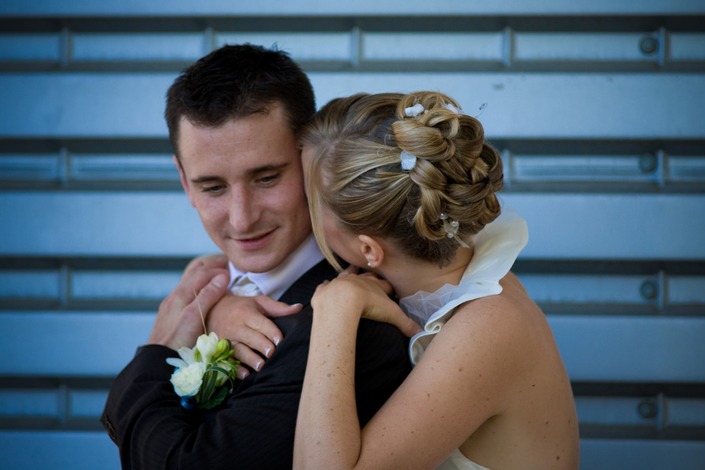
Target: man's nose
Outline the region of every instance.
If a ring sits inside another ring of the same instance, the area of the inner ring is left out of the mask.
[[[229,221],[232,227],[239,233],[244,234],[251,230],[256,223],[259,217],[259,210],[256,204],[256,199],[251,195],[249,191],[244,190],[232,191],[232,197],[230,201],[229,216]]]

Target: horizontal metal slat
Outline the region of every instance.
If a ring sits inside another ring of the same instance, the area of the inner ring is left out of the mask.
[[[104,432],[59,432],[37,431],[0,431],[0,457],[6,470],[45,470],[49,468],[70,468],[74,470],[91,470],[98,468],[105,470],[120,470],[120,465],[117,448]],[[642,440],[621,440],[581,439],[581,470],[601,470],[615,468],[622,470],[641,470],[649,468],[676,468],[680,470],[701,470],[705,455],[705,443],[701,442]]]
[[[203,0],[197,3],[184,0],[153,0],[147,3],[134,0],[124,0],[120,2],[104,2],[87,4],[81,0],[67,0],[57,3],[51,0],[36,0],[29,2],[18,0],[5,0],[0,6],[0,15],[11,16],[41,16],[45,17],[60,16],[183,16],[196,17],[205,15],[212,16],[230,15],[279,16],[381,15],[385,16],[410,15],[436,16],[441,15],[555,15],[634,14],[639,15],[662,14],[688,14],[705,12],[705,5],[689,0],[643,0],[637,3],[626,0],[576,0],[568,3],[561,0],[545,0],[541,2],[527,2],[520,0],[505,0],[501,2],[469,2],[461,0],[437,0],[432,3],[422,0],[359,0],[355,2],[317,2],[314,9],[308,0],[271,0],[265,4],[253,2],[232,2],[220,0]]]
[[[71,377],[108,377],[116,375],[133,357],[138,346],[147,342],[156,312],[147,312],[0,312],[0,338],[4,344],[0,345],[0,352],[14,358],[19,350],[26,350],[29,340],[32,345],[32,353],[25,356],[22,361],[10,361],[0,366],[0,375],[22,376]]]
[[[143,60],[194,61],[210,51],[211,45],[204,34],[179,32],[165,33],[116,33],[98,32],[92,33],[76,32],[71,35],[71,59],[77,61],[94,61],[115,60],[136,61]]]
[[[561,313],[569,306],[579,310],[607,314],[629,310],[636,314],[648,315],[663,310],[671,314],[705,308],[705,275],[696,273],[687,275],[658,271],[653,271],[635,274],[615,272],[618,266],[604,267],[597,273],[569,273],[558,270],[545,261],[541,273],[529,273],[514,269],[532,298],[540,305],[550,308],[549,312]],[[26,308],[40,308],[44,305],[53,305],[59,308],[110,308],[119,305],[131,305],[136,308],[145,305],[156,305],[171,292],[178,282],[182,273],[181,268],[166,269],[138,267],[116,269],[97,265],[89,269],[58,265],[52,268],[26,267],[21,262],[15,262],[13,268],[0,269],[0,306],[7,310],[21,304]],[[572,262],[571,266],[576,270],[584,266],[584,262]]]
[[[693,433],[705,430],[705,397],[697,398],[684,398],[665,396],[582,396],[578,394],[575,399],[580,425],[591,430],[619,427],[625,435],[649,432],[654,435],[665,430],[670,432],[672,428]],[[81,422],[83,426],[88,426],[90,420],[97,422],[103,410],[109,391],[107,386],[99,388],[88,388],[62,383],[58,386],[46,380],[42,384],[31,387],[0,388],[0,422],[35,423],[37,427],[40,422],[53,424]]]
[[[685,138],[689,135],[694,138],[705,133],[705,128],[694,105],[701,101],[705,106],[705,96],[696,99],[696,91],[705,88],[705,76],[672,74],[653,75],[623,74],[598,75],[590,74],[473,74],[431,73],[405,74],[376,73],[348,74],[320,73],[311,75],[319,102],[324,103],[337,96],[360,92],[389,92],[389,83],[394,83],[394,91],[411,92],[423,89],[440,90],[456,98],[465,112],[478,118],[483,124],[488,138],[555,138],[588,137],[592,139],[611,138]],[[659,119],[643,119],[659,108]]]
[[[575,381],[638,382],[690,382],[705,383],[705,341],[705,317],[699,317],[568,316],[552,315],[549,321],[571,379]]]
[[[179,192],[22,192],[7,191],[0,194],[0,226],[4,227],[0,255],[11,256],[193,256],[216,251],[185,195]],[[705,248],[700,235],[705,232],[705,195],[691,194],[549,194],[510,193],[501,196],[504,206],[515,210],[529,222],[530,242],[522,253],[522,258],[577,259],[705,260]]]
[[[586,470],[616,469],[623,470],[666,469],[693,470],[701,470],[703,462],[705,462],[705,441],[662,441],[650,440],[604,439],[581,439],[581,469]]]
[[[705,335],[705,317],[677,317],[561,316],[551,315],[549,320],[571,380],[583,382],[690,383],[705,383],[705,344],[702,340]],[[138,346],[147,341],[156,312],[0,312],[0,354],[10,358],[17,351],[27,347],[27,332],[31,331],[32,353],[19,362],[6,361],[0,364],[0,375],[13,376],[46,376],[107,377],[116,374],[129,362]]]
[[[512,194],[501,197],[507,207],[513,208],[527,219],[529,226],[530,240],[521,256],[528,258],[567,259],[641,259],[646,260],[671,259],[696,260],[705,258],[705,247],[701,248],[701,234],[705,232],[705,195],[671,196],[664,195],[550,194]]]
[[[244,31],[233,25],[223,24],[224,29],[201,28],[190,32],[181,31],[175,25],[173,31],[133,31],[130,23],[123,23],[124,31],[83,31],[84,27],[45,32],[24,32],[0,33],[0,66],[16,70],[52,67],[63,69],[146,69],[159,66],[163,69],[179,69],[210,51],[225,44],[250,43],[279,48],[288,52],[307,69],[379,69],[412,71],[420,68],[441,71],[449,68],[469,71],[480,69],[510,70],[514,68],[554,70],[631,70],[655,71],[662,68],[686,68],[702,70],[705,55],[702,51],[705,44],[705,34],[681,32],[663,28],[654,33],[654,27],[628,32],[607,32],[596,29],[581,32],[523,31],[519,28],[499,27],[492,31],[463,28],[455,32],[444,28],[446,21],[438,20],[436,27],[430,22],[428,31],[418,31],[410,21],[394,24],[404,31],[378,31],[362,22],[356,27],[348,22],[332,32],[321,25],[295,33],[282,26],[280,31]]]
[[[646,275],[623,275],[611,273],[605,269],[606,272],[595,274],[545,273],[521,274],[520,278],[533,300],[538,303],[565,304],[625,304],[646,305],[654,301],[658,295],[658,280]],[[645,295],[644,286],[648,282],[655,284],[655,292],[650,295]]]
[[[63,384],[57,387],[28,387],[0,388],[0,422],[5,421],[32,423],[51,423],[55,426],[64,423],[74,423],[81,422],[84,426],[88,425],[87,421],[93,421],[93,428],[97,428],[98,421],[105,405],[108,395],[108,388],[70,388]]]
[[[179,192],[71,193],[63,192],[9,193],[0,193],[0,224],[6,227],[0,252],[4,254],[50,255],[111,256],[147,256],[151,254],[160,256],[191,255],[216,252],[216,248],[205,232],[195,210],[190,205],[185,195]]]
[[[502,155],[505,171],[505,183],[508,190],[526,191],[534,193],[544,191],[581,192],[702,192],[705,188],[705,154],[697,148],[698,142],[686,141],[662,143],[653,141],[639,141],[630,143],[637,148],[624,149],[610,141],[599,142],[582,140],[567,144],[562,140],[532,141],[531,146],[538,148],[529,152],[521,148],[527,141],[504,141],[492,141]],[[134,147],[128,150],[115,148],[126,141],[107,139],[89,141],[77,140],[57,142],[45,141],[41,150],[37,149],[42,143],[32,139],[15,140],[0,151],[0,188],[29,190],[53,187],[76,190],[176,189],[180,188],[178,173],[174,164],[168,141],[164,139],[156,141],[132,141]],[[573,153],[562,152],[552,149],[555,145],[572,145]],[[600,149],[585,149],[590,144],[601,145]],[[148,152],[147,148],[155,145],[162,147]],[[684,145],[692,147],[685,152]]]
[[[333,98],[361,92],[414,91],[425,89],[441,90],[457,99],[468,114],[480,117],[489,138],[567,139],[572,138],[605,139],[704,139],[705,133],[700,113],[705,107],[705,74],[592,74],[394,73],[315,72],[310,74],[320,106]],[[44,73],[9,73],[0,75],[0,100],[7,108],[22,111],[0,114],[0,138],[165,138],[167,134],[163,116],[164,96],[176,73],[131,73],[115,74],[81,73],[50,74]],[[653,114],[657,109],[659,114],[652,119],[644,119]]]
[[[98,469],[105,470],[120,470],[121,466],[117,447],[109,438],[107,432],[85,432],[71,431],[63,432],[41,431],[0,431],[0,459],[3,463],[3,468],[10,470],[36,470],[57,469],[90,470]]]

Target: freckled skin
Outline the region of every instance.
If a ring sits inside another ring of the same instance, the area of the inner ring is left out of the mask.
[[[300,459],[299,469],[313,468],[308,462],[326,462],[325,468],[435,468],[455,449],[468,458],[488,468],[504,468],[572,470],[578,468],[578,432],[570,383],[544,314],[528,296],[516,277],[510,273],[500,281],[503,289],[500,294],[474,300],[460,306],[434,338],[407,379],[364,429],[355,425],[354,405],[335,409],[337,418],[321,414],[313,401],[309,401],[304,420],[299,413],[299,423],[308,422],[307,431],[316,432],[311,423],[324,423],[316,427],[327,435],[322,439],[336,455],[344,449],[341,460],[329,459],[326,451],[319,448],[309,453],[305,445],[306,460]],[[330,346],[328,337],[345,338],[354,334],[361,313],[378,306],[370,300],[373,286],[359,284],[361,278],[346,274],[345,278],[333,281],[317,291],[313,304],[322,345]],[[340,401],[341,394],[349,394],[350,385],[316,380],[325,374],[319,364],[310,368],[313,383],[325,390],[326,395]],[[413,278],[425,279],[422,266],[415,268]],[[350,371],[354,365],[342,352],[340,358]],[[396,286],[381,268],[377,268],[395,290]],[[426,273],[430,276],[438,270],[434,264]],[[409,271],[392,267],[387,270],[393,273]],[[359,295],[349,295],[349,289],[356,289],[357,282]],[[306,440],[305,433],[298,433],[297,440]],[[388,301],[388,294],[374,300]],[[413,292],[420,290],[415,286],[406,288]],[[346,305],[351,312],[340,312]]]

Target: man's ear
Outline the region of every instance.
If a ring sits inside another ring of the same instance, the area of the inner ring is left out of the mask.
[[[360,251],[367,261],[367,267],[372,268],[377,268],[383,262],[385,254],[383,246],[376,238],[366,235],[359,235],[358,239],[360,243]]]
[[[179,173],[180,179],[181,184],[192,206],[196,207],[195,206],[191,193],[191,188],[188,180],[185,174],[181,164],[175,154],[172,159]]]

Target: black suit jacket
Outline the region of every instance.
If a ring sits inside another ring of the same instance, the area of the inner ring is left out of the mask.
[[[133,359],[114,381],[101,419],[110,436],[119,448],[123,469],[204,469],[213,470],[223,468],[248,469],[290,469],[292,465],[295,424],[308,354],[312,320],[310,299],[318,283],[335,276],[333,270],[324,260],[302,276],[280,299],[288,303],[302,303],[306,306],[299,314],[273,320],[285,336],[261,371],[253,374],[237,384],[233,393],[221,407],[207,411],[187,411],[180,406],[180,401],[169,380],[174,368],[165,363],[166,358],[178,356],[174,350],[158,345],[142,346]],[[408,340],[393,326],[363,319],[358,330],[356,369],[356,389],[358,409],[361,425],[368,421],[406,377],[410,369],[407,353]]]

